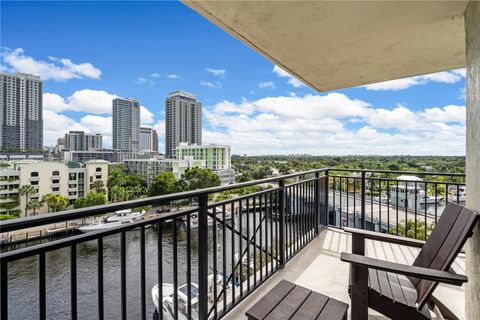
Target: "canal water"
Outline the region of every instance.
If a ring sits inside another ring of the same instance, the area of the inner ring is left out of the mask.
[[[38,318],[38,256],[9,263],[8,273],[9,283],[9,319],[31,319]],[[70,248],[65,248],[46,253],[47,319],[70,319]],[[77,245],[78,319],[98,319],[97,270],[97,241]],[[104,238],[104,297],[105,319],[119,319],[121,314],[120,292],[120,235]],[[127,309],[128,319],[140,319],[141,306],[140,281],[140,234],[138,230],[126,232],[127,246],[127,258],[126,262],[127,278]],[[145,239],[146,245],[146,288],[147,314],[149,318],[154,317],[155,308],[151,298],[151,288],[158,283],[157,272],[157,248],[158,242],[157,231],[153,229],[146,229]],[[173,282],[173,231],[165,229],[163,233],[162,245],[163,277],[164,282]],[[184,227],[179,227],[177,247],[178,257],[178,277],[179,285],[186,283],[186,263],[187,259],[186,242],[186,232]],[[192,228],[191,249],[191,263],[192,281],[197,282],[197,231]],[[222,241],[221,229],[218,229],[217,240]],[[212,241],[209,241],[209,249],[212,253]],[[221,254],[220,254],[218,265],[221,268]],[[230,258],[230,250],[226,250]],[[227,238],[231,238],[230,232]]]
[[[9,319],[33,319],[38,318],[39,289],[38,284],[38,255],[9,263],[8,268],[9,290]],[[70,247],[46,253],[47,319],[70,319]],[[78,319],[98,319],[97,270],[97,240],[77,245],[77,263]],[[120,319],[121,311],[120,235],[104,237],[104,297],[105,319]],[[140,230],[133,230],[126,233],[127,309],[128,319],[141,319],[140,259]],[[155,309],[151,296],[151,288],[158,283],[157,272],[157,250],[158,244],[157,229],[145,229],[146,273],[146,303],[147,317],[155,319]],[[162,245],[163,281],[173,283],[173,228],[162,229]],[[177,234],[178,284],[183,286],[187,281],[187,235],[185,227],[179,223]],[[191,281],[197,283],[198,262],[198,232],[194,227],[191,231]],[[226,227],[225,239],[227,274],[231,273],[232,254],[238,253],[239,236],[235,237],[236,252],[232,253],[231,246],[232,233]],[[221,226],[217,224],[217,269],[222,272],[223,233]],[[209,227],[209,238],[208,245],[210,274],[213,267],[213,227]],[[271,219],[266,218],[262,226],[264,244],[265,242],[265,230],[270,228]],[[14,250],[26,245],[30,246],[40,242],[38,241],[15,246],[3,250]],[[250,219],[250,234],[253,233],[252,213]],[[256,214],[256,222],[260,221],[260,213]],[[246,215],[243,214],[243,227],[246,222]],[[247,248],[244,240],[241,247]],[[269,243],[271,235],[266,235]],[[247,228],[242,228],[244,235]]]

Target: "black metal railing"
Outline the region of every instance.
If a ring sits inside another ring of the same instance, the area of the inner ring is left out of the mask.
[[[124,209],[141,207],[147,205],[162,206],[173,201],[190,200],[191,204],[187,209],[119,225],[108,229],[74,235],[37,244],[28,243],[22,248],[7,250],[0,254],[1,277],[1,319],[33,318],[48,319],[60,314],[65,318],[99,318],[144,319],[155,310],[152,297],[157,296],[159,308],[158,318],[163,319],[164,313],[171,313],[173,320],[183,317],[195,319],[221,318],[281,268],[318,234],[322,221],[326,223],[326,203],[320,198],[324,192],[325,178],[322,174],[323,169],[239,184],[149,198],[101,206],[72,210],[2,222],[0,226],[2,234],[61,222],[67,224],[73,220],[86,219]],[[268,183],[272,186],[267,189],[224,201],[209,203],[209,196],[218,192]],[[155,284],[159,285],[152,291]]]
[[[119,210],[149,205],[160,206],[177,201],[190,200],[190,206],[183,210],[162,214],[102,230],[70,236],[41,243],[28,243],[22,248],[7,249],[0,255],[1,281],[0,285],[1,319],[36,318],[96,318],[147,319],[156,309],[152,297],[156,296],[159,313],[154,316],[162,320],[165,311],[175,320],[183,316],[188,319],[220,319],[281,268],[319,234],[324,226],[343,227],[347,226],[397,234],[418,238],[426,238],[441,212],[443,204],[450,201],[461,202],[464,176],[460,174],[412,173],[384,171],[335,169],[320,169],[301,173],[232,185],[174,194],[12,220],[0,223],[1,233],[7,233],[61,222],[67,224],[73,220],[88,219]],[[209,197],[223,191],[271,183],[268,189],[219,202],[209,202]],[[423,176],[423,181],[409,177],[398,180],[399,175]]]
[[[426,240],[434,227],[446,204],[450,202],[465,204],[465,175],[452,173],[411,172],[372,170],[332,169],[327,171],[329,189],[328,200],[329,206],[328,225],[339,227],[351,227],[395,234],[422,240]]]

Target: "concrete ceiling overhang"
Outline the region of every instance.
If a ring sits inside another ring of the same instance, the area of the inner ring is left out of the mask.
[[[221,28],[246,44],[283,69],[317,91],[327,91],[463,67],[465,66],[465,43],[464,14],[469,1],[233,1],[213,1],[181,0],[187,5]]]

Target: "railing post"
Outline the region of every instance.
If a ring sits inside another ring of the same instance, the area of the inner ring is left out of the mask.
[[[366,195],[366,182],[365,180],[366,174],[365,170],[362,170],[361,175],[361,224],[360,224],[362,229],[366,229],[365,219],[365,215]]]
[[[325,210],[324,223],[326,227],[329,223],[329,170],[325,170],[325,184],[324,189],[325,197],[324,202],[325,200]]]
[[[198,319],[208,319],[208,211],[208,194],[202,194],[198,196],[199,209],[198,220],[198,286],[199,290],[198,315]]]
[[[315,172],[315,186],[314,197],[315,195],[314,202],[315,207],[314,218],[314,227],[315,235],[319,235],[320,212],[321,213],[320,192],[320,182],[319,178],[320,176],[319,172]]]
[[[283,268],[285,263],[285,182],[283,179],[279,181],[279,206],[278,210],[279,216],[279,248],[280,252],[279,253],[280,267]]]

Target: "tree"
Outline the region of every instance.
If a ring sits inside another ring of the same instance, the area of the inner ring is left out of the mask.
[[[29,210],[33,210],[33,215],[35,215],[37,211],[37,210],[41,208],[43,204],[39,201],[36,199],[31,199],[27,205],[27,207]]]
[[[125,188],[116,185],[110,188],[110,200],[114,202],[114,203],[124,201],[125,199]]]
[[[96,180],[93,184],[93,189],[98,193],[105,193],[105,185],[103,181],[101,180]]]
[[[188,168],[182,176],[180,180],[176,183],[177,187],[177,190],[187,191],[217,186],[221,183],[220,177],[211,170],[209,169],[204,169],[197,167],[193,168]]]
[[[19,193],[20,196],[25,196],[25,217],[27,217],[28,211],[28,206],[29,198],[31,195],[36,193],[36,189],[31,185],[22,185],[19,189],[18,193]]]
[[[42,197],[42,201],[47,204],[47,212],[49,213],[50,211],[55,209],[57,201],[57,195],[53,194],[47,194]]]
[[[396,226],[392,226],[389,231],[390,234],[397,234],[397,226],[398,228],[398,234],[407,237],[425,241],[425,221],[417,221],[415,229],[415,220],[408,219],[406,223],[403,221]],[[427,235],[430,234],[434,226],[433,222],[432,224],[426,226],[427,230]],[[416,228],[416,233],[415,231]]]
[[[148,192],[149,196],[154,196],[172,193],[175,192],[176,184],[176,180],[174,174],[170,172],[165,172],[161,173],[153,179],[152,183],[149,188]]]
[[[105,194],[100,192],[90,191],[85,198],[79,198],[75,200],[74,204],[74,208],[82,208],[92,206],[105,204],[107,202]]]

